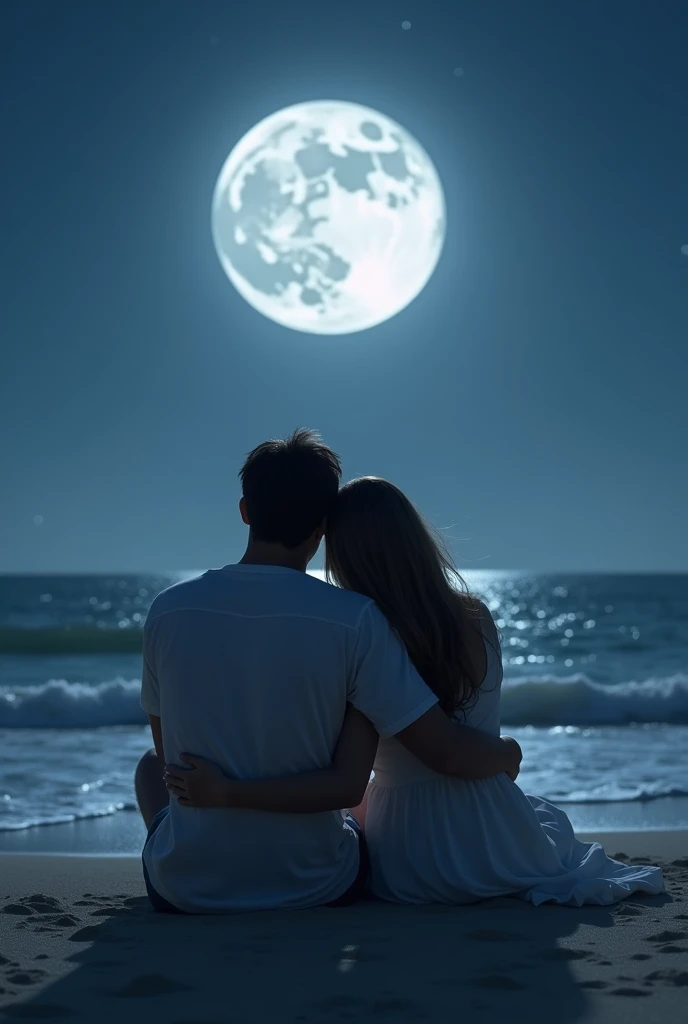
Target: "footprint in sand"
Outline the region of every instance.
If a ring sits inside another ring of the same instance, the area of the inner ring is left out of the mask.
[[[25,898],[20,901],[32,906],[37,913],[51,913],[63,910],[61,903],[55,898],[38,893]]]
[[[39,917],[40,925],[33,928],[34,931],[46,931],[63,928],[74,927],[80,923],[80,919],[75,916],[67,914],[46,914]]]
[[[108,933],[104,926],[100,925],[97,926],[93,925],[84,927],[80,929],[68,937],[68,941],[75,942],[90,942],[98,940],[105,942],[114,942],[121,941],[116,937]]]
[[[601,990],[609,987],[609,983],[602,980],[591,980],[587,981],[579,982],[579,987],[581,988],[593,990]]]
[[[681,987],[688,987],[688,971],[680,971],[672,969],[666,970],[659,970],[652,972],[646,976],[646,984],[651,984],[656,982],[660,982],[667,985]]]
[[[619,996],[632,997],[640,997],[649,996],[653,993],[630,987],[621,987],[612,990],[610,994]]]
[[[28,986],[36,984],[41,981],[47,976],[47,972],[39,969],[26,969],[24,970],[14,970],[7,973],[5,977],[7,982],[14,985],[22,986]]]
[[[647,942],[660,943],[662,944],[676,941],[688,937],[688,933],[684,931],[676,931],[667,930],[651,935],[645,937]]]
[[[112,896],[90,896],[85,893],[82,899],[73,901],[75,906],[107,906],[111,905],[113,900],[120,899],[124,899],[124,897]]]
[[[122,998],[134,998],[151,997],[186,991],[192,991],[192,987],[178,982],[161,974],[149,974],[136,977],[120,988],[113,991],[111,995]]]
[[[79,918],[66,912],[64,906],[55,898],[38,894],[20,898],[20,899],[3,907],[1,912],[25,918],[32,918],[36,924],[32,927],[28,921],[18,923],[16,927],[20,928],[31,927],[31,930],[38,932],[50,931],[62,928],[73,927],[79,923]]]
[[[630,959],[640,961],[648,960],[652,958],[651,954],[638,953],[630,955]]]

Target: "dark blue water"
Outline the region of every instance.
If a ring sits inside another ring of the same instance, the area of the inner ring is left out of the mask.
[[[688,792],[686,754],[688,747],[688,576],[555,575],[486,571],[466,574],[470,587],[488,602],[501,633],[505,671],[503,723],[522,743],[527,754],[521,782],[524,789],[560,801],[646,801]],[[139,700],[141,628],[154,595],[186,574],[104,576],[0,577],[0,738],[4,755],[0,771],[0,829],[110,813],[133,804],[131,775],[136,757],[150,744]]]

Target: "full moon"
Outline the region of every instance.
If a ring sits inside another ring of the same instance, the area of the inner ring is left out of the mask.
[[[316,101],[288,107],[266,117],[245,134],[230,153],[217,180],[212,203],[212,231],[218,257],[233,286],[259,313],[292,330],[322,334],[347,334],[368,329],[399,313],[422,291],[437,265],[444,241],[446,218],[442,186],[432,162],[420,144],[401,126],[377,111],[345,101]]]

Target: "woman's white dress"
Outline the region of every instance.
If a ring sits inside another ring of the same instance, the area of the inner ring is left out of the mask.
[[[368,794],[365,829],[371,860],[371,890],[378,896],[391,902],[463,904],[501,895],[515,895],[536,905],[549,901],[577,906],[584,904],[610,905],[635,892],[658,894],[665,888],[660,867],[623,864],[608,857],[600,844],[579,842],[565,813],[544,799],[528,796],[505,774],[471,782],[437,775],[415,758],[394,738],[380,741]],[[500,693],[503,673],[496,631],[491,620],[486,623],[487,672],[477,700],[464,718],[465,724],[500,735]]]

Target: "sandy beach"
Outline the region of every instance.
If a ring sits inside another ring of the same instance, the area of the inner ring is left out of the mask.
[[[0,854],[0,1009],[5,1019],[155,1022],[159,1024],[223,1024],[227,1022],[326,1022],[351,1019],[446,1022],[458,1016],[468,1023],[494,1021],[499,1013],[532,1024],[605,1021],[661,1020],[667,1024],[684,1019],[688,981],[688,831],[605,834],[606,849],[663,863],[668,892],[659,898],[635,898],[609,908],[533,908],[513,899],[499,899],[468,907],[400,907],[370,901],[345,910],[325,909],[209,917],[169,917],[152,913],[145,896],[137,857]]]

